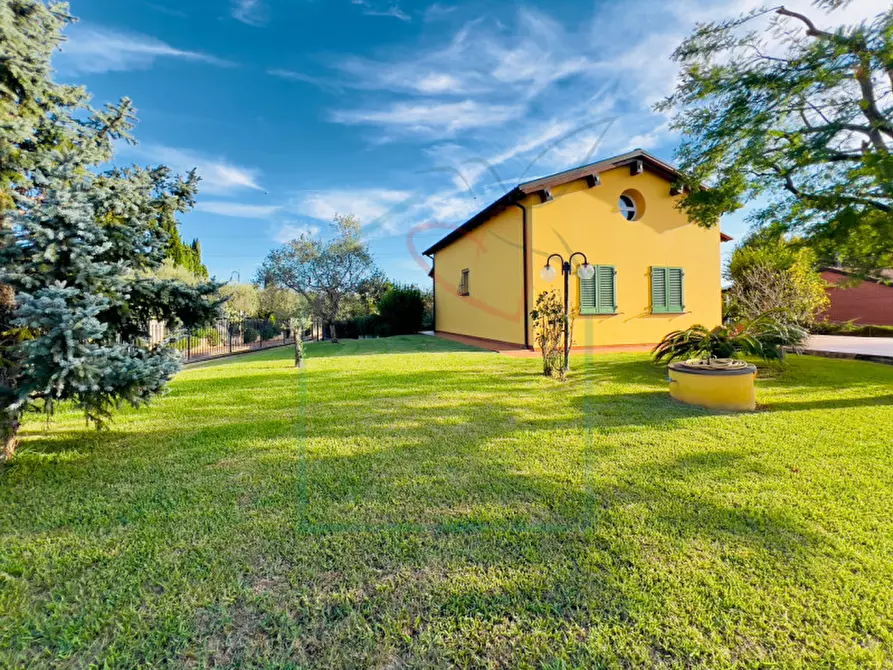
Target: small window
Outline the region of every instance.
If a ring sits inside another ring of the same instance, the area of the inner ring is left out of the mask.
[[[617,309],[616,300],[616,271],[613,266],[597,265],[592,279],[580,279],[580,314],[616,314]]]
[[[460,284],[459,282],[458,293],[461,296],[466,296],[470,295],[469,276],[469,269],[463,269],[461,273]]]
[[[627,221],[636,221],[642,218],[645,212],[645,203],[641,194],[636,189],[628,189],[619,196],[618,207],[620,213]]]
[[[629,196],[624,194],[620,196],[619,203],[619,208],[622,216],[631,222],[637,219],[637,209],[635,201]]]
[[[681,268],[663,267],[652,267],[651,275],[652,313],[681,313],[685,312],[684,293],[684,272]]]

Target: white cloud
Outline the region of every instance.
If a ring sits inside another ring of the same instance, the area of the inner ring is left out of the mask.
[[[257,205],[224,201],[203,201],[199,200],[196,204],[195,210],[230,217],[243,218],[266,219],[281,209],[280,207],[269,205]]]
[[[218,195],[224,195],[243,190],[264,190],[257,181],[261,173],[257,169],[234,165],[224,159],[211,157],[194,151],[154,144],[147,144],[134,147],[123,147],[122,152],[126,154],[132,154],[140,160],[155,164],[164,164],[181,173],[196,168],[201,178],[199,189],[200,193],[208,193]]]
[[[266,7],[262,0],[233,0],[232,9],[232,16],[237,20],[248,25],[259,27],[265,25],[268,20],[268,12]]]
[[[281,223],[272,231],[272,236],[275,241],[281,244],[285,244],[304,235],[308,237],[314,237],[319,234],[320,230],[319,226],[309,225],[304,225],[293,223]]]
[[[338,110],[331,115],[333,121],[345,124],[366,124],[399,127],[412,132],[437,133],[451,133],[462,130],[498,125],[517,117],[522,113],[522,108],[516,105],[501,105],[465,100],[460,102],[442,103],[431,101],[421,101],[414,103],[395,103],[383,109]]]
[[[344,89],[334,82],[327,79],[292,70],[281,68],[274,68],[266,71],[268,75],[291,81],[296,81],[310,84],[324,90],[335,92],[339,92]]]
[[[75,25],[71,30],[69,39],[63,44],[59,58],[60,69],[65,72],[75,74],[93,74],[114,71],[124,71],[150,68],[158,58],[170,58],[198,62],[227,67],[235,66],[232,62],[199,52],[178,49],[156,38],[135,33],[128,33],[99,27]]]
[[[375,222],[395,210],[399,211],[406,202],[412,196],[412,192],[390,189],[334,189],[332,190],[312,192],[299,198],[293,203],[292,208],[298,213],[318,220],[331,221],[336,214],[355,214],[364,225]]]
[[[424,21],[431,22],[441,20],[458,9],[458,7],[454,5],[450,6],[435,2],[426,9],[423,16]]]
[[[398,4],[390,4],[386,5],[368,0],[352,0],[352,4],[360,6],[364,8],[363,14],[367,16],[386,17],[394,18],[406,22],[411,22],[411,17],[402,10]]]

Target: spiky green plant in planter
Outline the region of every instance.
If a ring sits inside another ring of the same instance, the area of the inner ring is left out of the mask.
[[[799,347],[809,334],[799,326],[778,321],[774,312],[766,312],[753,319],[719,326],[709,330],[702,325],[695,325],[687,329],[674,331],[668,334],[652,351],[655,362],[697,358],[737,358],[743,356],[756,356],[766,360],[783,360],[786,347]]]

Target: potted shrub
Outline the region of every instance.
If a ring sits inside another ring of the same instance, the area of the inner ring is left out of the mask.
[[[754,356],[767,360],[783,360],[786,347],[798,347],[805,339],[808,333],[799,326],[778,321],[771,311],[750,320],[720,326],[710,329],[700,325],[669,333],[652,351],[656,362],[669,361],[670,395],[683,402],[716,409],[733,410],[753,410],[756,406],[755,390],[756,366],[740,360],[740,356]]]

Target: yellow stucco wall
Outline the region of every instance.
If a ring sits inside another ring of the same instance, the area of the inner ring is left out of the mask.
[[[520,344],[524,342],[523,272],[522,259],[522,213],[517,207],[512,207],[435,254],[435,307],[436,330]],[[464,268],[469,269],[470,296],[458,296],[458,289],[461,273]]]
[[[684,214],[676,209],[668,181],[648,171],[631,176],[628,166],[601,173],[601,185],[589,189],[584,179],[553,188],[553,200],[542,204],[536,195],[524,199],[528,210],[528,259],[529,311],[541,291],[552,288],[562,295],[562,276],[547,284],[539,274],[548,254],[583,251],[592,263],[616,267],[617,315],[578,315],[574,328],[574,346],[655,344],[668,332],[698,323],[711,327],[721,323],[720,229],[706,230],[689,223]],[[520,209],[512,207],[435,254],[436,330],[523,344],[523,313],[522,222]],[[682,267],[685,272],[685,314],[651,314],[650,270],[652,266]],[[618,198],[626,189],[636,189],[645,205],[644,213],[638,221],[629,222],[619,213]],[[456,295],[462,269],[470,269],[470,297]],[[572,274],[570,285],[571,308],[579,306],[579,280]],[[529,343],[534,342],[532,321],[529,325]]]
[[[682,212],[675,209],[676,198],[669,195],[670,183],[649,171],[633,176],[627,166],[601,173],[601,185],[589,189],[582,179],[553,189],[554,200],[533,206],[531,233],[533,267],[529,274],[531,282],[530,303],[541,291],[553,288],[562,295],[561,275],[549,284],[541,279],[540,271],[548,254],[582,251],[592,264],[613,265],[616,269],[617,315],[582,315],[577,317],[574,328],[574,346],[589,346],[657,343],[668,332],[698,323],[711,327],[721,323],[721,282],[720,233],[718,228],[707,230],[690,223]],[[651,314],[650,269],[653,265],[684,268],[685,314]],[[628,221],[619,213],[619,197],[627,188],[640,192],[645,205],[644,213],[638,221]],[[572,274],[570,285],[571,308],[579,306],[579,280]]]

